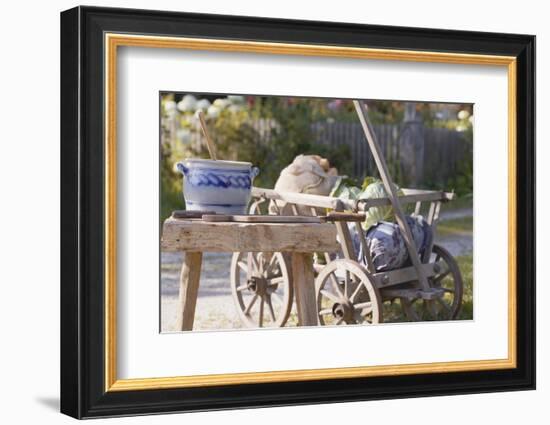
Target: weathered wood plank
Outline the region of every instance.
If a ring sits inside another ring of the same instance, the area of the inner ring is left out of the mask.
[[[176,324],[176,330],[189,331],[193,329],[195,310],[198,293],[200,278],[202,257],[202,253],[198,252],[186,252],[181,270],[180,279],[179,296],[177,317]]]
[[[419,191],[418,193],[408,194],[397,197],[401,205],[420,202],[445,201],[451,200],[454,194],[438,191]],[[392,205],[389,198],[375,198],[369,199],[361,200],[359,209],[365,211],[372,207]]]
[[[338,237],[341,244],[341,248],[344,255],[344,258],[349,259],[355,260],[357,258],[351,238],[351,235],[347,223],[343,222],[337,222],[335,224],[337,231]]]
[[[252,190],[252,196],[256,197],[260,197],[264,196],[269,199],[282,201],[288,203],[310,206],[322,208],[337,209],[337,210],[341,209],[341,200],[337,198],[333,197],[308,194],[298,193],[292,192],[276,191],[272,189],[253,187]]]
[[[412,266],[407,267],[389,271],[375,273],[372,277],[375,286],[382,291],[384,288],[399,284],[416,280],[417,276],[416,269]],[[439,261],[436,263],[431,263],[423,264],[422,266],[426,277],[431,277],[436,274],[445,272],[447,269],[445,261]]]
[[[444,294],[444,290],[441,288],[429,288],[427,289],[413,288],[411,289],[390,289],[384,290],[381,294],[384,300],[396,298],[402,298],[409,301],[417,299],[431,300],[435,300],[442,297]]]
[[[334,224],[326,223],[322,224],[312,223],[289,224],[275,223],[261,223],[205,222],[168,218],[164,223],[161,244],[162,250],[169,251],[236,252],[240,251],[251,252],[282,252],[287,251],[310,252],[335,252],[340,249],[336,239],[336,229]]]
[[[320,208],[324,208],[342,210],[355,210],[356,206],[356,202],[343,200],[334,197],[297,193],[276,191],[271,189],[252,187],[252,195],[257,198],[264,197],[268,199],[278,200],[303,206],[310,206]],[[404,195],[398,197],[401,205],[418,202],[447,201],[454,199],[454,194],[447,192],[402,188]],[[361,200],[359,209],[365,211],[372,207],[391,205],[390,198],[377,198]]]
[[[305,253],[295,253],[292,254],[292,272],[298,318],[300,326],[318,326],[318,322],[317,305],[316,301],[314,275],[314,270],[312,262],[312,255]]]
[[[251,223],[290,223],[288,224],[297,223],[321,223],[323,218],[317,217],[293,215],[288,216],[278,215],[231,215],[215,214],[213,215],[203,215],[202,220],[206,222],[228,222]]]
[[[435,204],[433,214],[430,210],[430,223],[432,230],[432,235],[436,234],[437,225],[439,220],[439,216],[441,207],[441,202],[436,202]],[[430,259],[433,248],[435,241],[433,236],[426,248],[422,259],[423,263],[429,263]]]

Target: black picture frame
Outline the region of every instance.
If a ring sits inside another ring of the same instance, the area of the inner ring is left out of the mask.
[[[77,7],[61,13],[61,413],[80,418],[320,403],[535,389],[535,37],[530,35],[491,33],[244,17],[123,9]],[[104,288],[105,256],[104,180],[105,176],[104,149],[104,36],[105,32],[130,33],[288,43],[513,56],[517,58],[517,292],[517,367],[512,369],[288,382],[132,391],[105,392]]]

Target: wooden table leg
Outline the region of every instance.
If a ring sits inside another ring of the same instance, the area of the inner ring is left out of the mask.
[[[179,298],[176,327],[177,330],[186,331],[193,329],[195,310],[198,293],[200,279],[202,256],[202,252],[186,252],[185,254],[180,276]]]
[[[318,319],[316,298],[313,266],[312,261],[312,254],[308,253],[292,253],[292,275],[297,308],[298,318],[300,326],[314,326],[318,325]]]

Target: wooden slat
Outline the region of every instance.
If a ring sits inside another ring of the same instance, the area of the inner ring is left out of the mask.
[[[448,200],[447,194],[443,192],[437,191],[424,191],[421,193],[412,194],[397,197],[401,205],[420,202],[437,201],[444,201]],[[392,205],[392,204],[389,198],[376,198],[372,199],[365,199],[360,201],[359,205],[359,209],[365,211],[373,207]]]
[[[366,219],[366,214],[362,213],[348,213],[344,212],[333,211],[326,214],[328,215],[318,217],[319,219],[331,222],[362,222]]]
[[[382,292],[382,296],[384,300],[396,298],[404,298],[410,300],[419,299],[430,300],[434,300],[440,298],[444,295],[444,290],[441,288],[435,288],[421,289],[413,288],[411,289],[387,289]]]
[[[322,208],[346,210],[351,210],[355,209],[355,201],[347,201],[334,197],[279,191],[256,187],[252,187],[252,196],[257,197],[265,196],[268,199],[278,200],[303,206],[309,206]],[[405,195],[397,197],[402,205],[410,203],[434,201],[445,201],[453,199],[454,194],[440,191],[434,191],[410,189],[401,189]],[[361,210],[365,211],[372,207],[392,205],[388,198],[363,199],[359,204]]]
[[[280,252],[288,251],[311,252],[333,252],[338,251],[339,247],[336,237],[336,227],[330,223],[319,224],[311,223],[288,224],[276,223],[239,223],[225,222],[221,223],[173,219],[169,218],[164,222],[161,246],[163,251],[199,251],[226,252],[249,251]]]
[[[303,206],[341,210],[356,210],[356,201],[347,201],[328,196],[313,195],[301,193],[287,192],[283,192],[257,187],[252,187],[252,195],[255,197],[265,196],[266,198],[285,202],[294,203]],[[438,191],[426,190],[402,189],[405,195],[397,197],[402,205],[419,202],[440,201],[447,201],[453,199],[455,194]],[[389,198],[377,198],[362,200],[358,205],[359,211],[366,211],[370,208],[384,206],[392,204]]]
[[[432,224],[436,206],[436,202],[431,202],[427,219],[428,224],[430,225]]]
[[[430,223],[432,231],[432,237],[428,245],[425,249],[422,259],[422,263],[429,263],[431,254],[432,253],[437,226],[439,218],[441,203],[436,201],[433,213],[431,213],[431,221]]]
[[[220,214],[208,215],[208,214],[201,217],[204,222],[227,222],[250,223],[290,223],[288,224],[297,223],[321,223],[324,218],[318,217],[292,215],[288,216],[284,215],[226,215]]]
[[[403,268],[384,272],[380,272],[373,274],[372,278],[375,286],[380,290],[401,283],[413,281],[417,279],[416,269],[412,266]],[[444,261],[439,261],[436,263],[423,264],[422,266],[426,277],[435,276],[434,265],[437,264],[439,268],[439,273],[443,273],[447,270]]]
[[[441,196],[440,200],[445,201],[450,201],[456,198],[456,194],[452,192],[448,192],[429,190],[409,188],[401,188],[404,195],[419,195],[434,194],[438,194]],[[438,200],[436,199],[428,199],[431,200]]]
[[[264,196],[269,199],[279,200],[280,201],[302,205],[322,208],[337,209],[341,209],[341,200],[334,197],[315,195],[292,192],[274,191],[276,190],[253,187],[252,190],[252,196],[257,197]]]
[[[343,222],[336,222],[335,225],[343,254],[344,254],[344,258],[354,260],[358,260],[353,246],[349,229],[347,223]]]

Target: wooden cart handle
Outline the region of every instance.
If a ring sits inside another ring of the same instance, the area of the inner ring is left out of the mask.
[[[329,212],[325,217],[321,217],[325,220],[331,222],[343,222],[347,221],[352,222],[363,222],[366,218],[366,214],[362,213],[357,213],[339,212],[333,211],[335,212]]]

